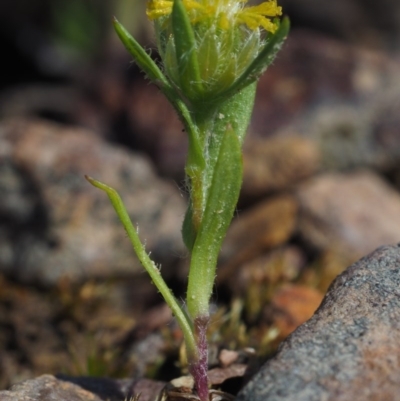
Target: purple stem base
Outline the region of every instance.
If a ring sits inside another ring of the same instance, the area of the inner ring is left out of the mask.
[[[190,364],[189,369],[191,375],[193,376],[195,385],[195,389],[201,401],[208,401],[209,399],[208,378],[207,374],[208,370],[208,347],[206,333],[209,320],[208,316],[202,316],[194,319],[194,324],[197,342],[198,358],[197,360]]]

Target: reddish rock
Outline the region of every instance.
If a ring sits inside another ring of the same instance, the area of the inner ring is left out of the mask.
[[[400,244],[379,248],[350,267],[333,282],[321,305],[312,318],[301,326],[282,343],[276,356],[267,362],[261,370],[245,387],[238,395],[237,401],[312,401],[316,400],[333,401],[400,401],[400,377],[398,373],[400,366]]]
[[[268,305],[265,312],[265,316],[279,331],[279,338],[281,339],[285,338],[299,326],[308,320],[312,316],[319,306],[323,298],[323,294],[317,290],[312,288],[299,285],[285,285],[285,286],[277,290],[273,296],[270,305]]]

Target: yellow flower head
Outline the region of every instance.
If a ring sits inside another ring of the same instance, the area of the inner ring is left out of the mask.
[[[264,45],[268,42],[270,35],[265,36],[264,31],[274,35],[278,28],[278,23],[272,19],[282,14],[281,7],[277,6],[277,0],[270,0],[256,6],[246,7],[247,0],[148,0],[147,15],[155,24],[158,49],[162,59],[165,72],[169,79],[185,98],[192,102],[201,101],[205,98],[212,98],[229,89],[257,57]]]
[[[190,17],[192,24],[212,19],[217,20],[220,28],[225,29],[229,29],[232,25],[237,26],[243,24],[254,31],[260,27],[273,34],[277,28],[277,24],[270,19],[282,15],[282,8],[277,5],[277,0],[270,0],[257,6],[245,7],[248,0],[183,0],[183,3]],[[147,7],[147,15],[149,19],[153,20],[170,15],[172,10],[173,0],[149,0]]]

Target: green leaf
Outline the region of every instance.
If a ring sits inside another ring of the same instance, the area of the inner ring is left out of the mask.
[[[128,51],[133,57],[135,61],[152,82],[159,85],[163,85],[170,86],[169,82],[160,69],[143,48],[129,33],[118,21],[118,20],[114,18],[113,24],[116,32],[125,47]]]
[[[216,163],[203,217],[193,248],[189,276],[187,299],[188,310],[193,319],[199,316],[207,316],[209,301],[214,283],[217,260],[223,239],[233,216],[242,183],[242,160],[240,140],[229,125],[224,135],[220,148],[218,159]]]
[[[181,83],[180,88],[182,91],[189,99],[198,97],[202,92],[202,86],[196,50],[196,43],[194,33],[184,5],[183,4],[182,0],[174,0],[171,17],[172,19],[172,27],[174,38],[176,54]]]
[[[165,76],[156,64],[146,52],[143,48],[116,19],[113,20],[114,27],[120,39],[128,51],[134,58],[136,62],[152,82],[160,86],[161,90],[176,110],[187,131],[189,138],[189,151],[188,160],[189,170],[194,166],[200,170],[204,165],[204,160],[198,140],[197,129],[194,125],[186,105],[175,91]]]
[[[144,246],[141,242],[137,232],[132,223],[121,198],[115,189],[90,177],[85,176],[88,182],[94,186],[106,192],[119,218],[125,229],[137,256],[139,260],[151,278],[153,282],[174,314],[184,335],[185,341],[190,357],[196,358],[197,352],[196,343],[193,330],[193,325],[185,310],[181,307],[162,277],[160,271],[146,252]]]

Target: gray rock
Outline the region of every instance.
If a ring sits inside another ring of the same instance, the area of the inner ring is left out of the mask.
[[[54,377],[50,375],[44,375],[32,380],[28,380],[15,385],[9,390],[0,392],[0,401],[32,401],[34,400],[49,401],[55,400],[60,401],[100,401],[101,398],[73,384],[67,382],[59,381]]]
[[[368,51],[343,44],[339,42],[325,40],[318,37],[301,35],[294,44],[297,50],[292,51],[292,59],[304,50],[309,58],[308,63],[312,64],[317,77],[313,81],[314,92],[307,104],[307,108],[292,129],[313,140],[320,150],[322,167],[335,170],[362,167],[370,167],[384,172],[398,168],[400,157],[400,117],[398,111],[400,104],[400,70],[398,61],[384,53]],[[317,71],[324,71],[323,74],[318,75]]]
[[[300,210],[299,229],[304,239],[320,251],[334,247],[351,256],[353,261],[382,245],[400,241],[400,194],[387,184],[384,180],[374,173],[366,171],[360,171],[346,174],[330,173],[321,175],[300,186],[297,192]]]
[[[51,375],[44,375],[34,379],[27,380],[13,386],[8,390],[4,391],[0,391],[0,401],[99,401],[103,400],[114,401],[121,401],[125,399],[129,399],[134,395],[140,394],[140,401],[152,401],[158,394],[165,385],[165,383],[145,379],[131,380],[126,379],[122,380],[116,380],[104,378],[97,378],[83,377],[77,378],[65,376],[61,376],[55,377]]]
[[[53,284],[63,277],[76,281],[90,277],[104,278],[114,276],[134,275],[142,271],[124,231],[105,193],[91,186],[84,178],[85,173],[119,190],[134,224],[138,225],[141,237],[157,262],[162,264],[164,274],[172,266],[176,267],[178,258],[183,252],[180,229],[185,210],[184,201],[176,187],[157,178],[148,160],[142,156],[127,151],[120,147],[107,144],[94,134],[82,129],[64,127],[44,122],[10,121],[0,125],[0,215],[4,217],[0,226],[0,249],[5,251],[0,259],[0,270],[24,282],[38,282],[42,284]]]
[[[321,155],[320,160],[320,167],[334,170],[367,167],[386,172],[398,169],[400,158],[400,116],[398,112],[400,105],[400,67],[397,59],[381,51],[372,51],[357,47],[310,32],[311,31],[292,32],[275,62],[261,78],[258,85],[256,101],[250,129],[250,137],[267,137],[273,134],[281,136],[301,135],[308,139]],[[285,148],[285,154],[278,158],[278,167],[283,167],[283,172],[278,168],[274,170],[278,184],[288,165],[292,167],[305,155],[304,151]],[[319,1],[309,0],[302,2],[294,1],[299,8],[308,6]],[[340,7],[335,2],[316,6],[318,7]],[[299,174],[310,163],[311,159],[299,167]],[[348,0],[340,2],[348,4]]]
[[[393,401],[400,400],[400,377],[398,373],[400,366],[400,244],[379,248],[350,267],[334,281],[317,312],[310,320],[301,326],[281,344],[276,356],[267,362],[261,370],[245,387],[237,397],[237,401]]]
[[[382,86],[371,99],[350,103],[341,102],[334,104],[324,104],[312,111],[299,127],[299,131],[314,141],[321,153],[321,167],[331,170],[341,170],[360,167],[369,167],[385,172],[392,170],[397,170],[400,158],[400,118],[398,111],[400,104],[400,87],[398,83],[400,75],[400,70],[396,74],[392,74],[395,83],[390,82],[382,83]],[[380,80],[376,79],[373,85],[380,85],[385,72],[381,72]],[[364,78],[373,80],[375,78]]]

